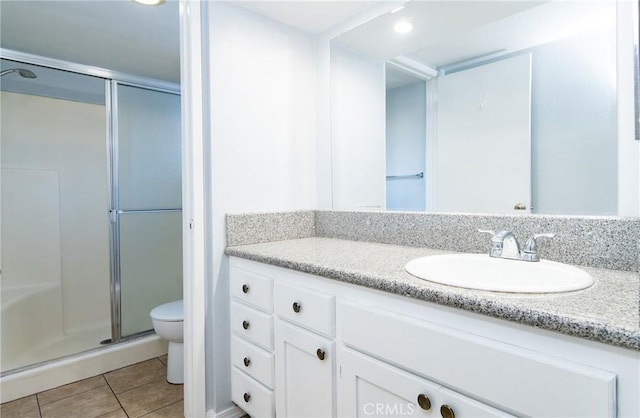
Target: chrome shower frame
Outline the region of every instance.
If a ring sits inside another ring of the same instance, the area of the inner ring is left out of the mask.
[[[101,68],[30,54],[8,49],[0,48],[0,58],[26,64],[35,65],[104,79],[105,87],[106,130],[105,137],[105,145],[107,152],[107,174],[109,195],[105,221],[109,221],[110,237],[110,289],[111,311],[111,338],[106,345],[88,350],[83,352],[99,350],[112,344],[126,341],[151,334],[152,330],[146,331],[123,337],[121,331],[122,322],[121,309],[121,288],[118,215],[125,212],[119,209],[118,195],[117,120],[117,85],[124,85],[173,94],[181,94],[180,88],[178,84],[128,74]],[[58,358],[2,372],[2,376],[9,375],[61,360]],[[3,75],[9,71],[16,72],[19,68],[13,68],[3,71]],[[81,353],[76,353],[61,358],[73,357]],[[167,211],[181,211],[181,209],[168,209]]]

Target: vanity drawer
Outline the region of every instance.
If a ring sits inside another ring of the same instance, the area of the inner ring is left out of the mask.
[[[437,324],[348,302],[340,305],[343,344],[429,379],[440,382],[457,391],[473,394],[476,399],[522,415],[532,416],[587,417],[616,416],[616,374],[575,363],[444,327]]]
[[[335,297],[315,290],[290,285],[276,282],[275,287],[275,311],[279,317],[311,330],[329,337],[335,336]]]
[[[268,350],[273,350],[273,323],[272,316],[265,314],[240,303],[231,302],[231,330],[238,335]]]
[[[252,378],[235,367],[232,367],[231,384],[232,388],[232,400],[246,412],[254,417],[275,417],[275,409],[274,394],[272,390],[268,389],[256,381]]]
[[[341,371],[340,390],[343,399],[338,416],[347,417],[362,417],[379,415],[376,411],[384,411],[388,414],[395,412],[399,416],[405,415],[420,416],[439,416],[441,407],[448,408],[457,418],[480,418],[488,417],[513,418],[514,416],[447,389],[440,385],[351,350],[343,349],[341,353],[340,367]]]
[[[274,388],[274,355],[244,340],[234,336],[231,340],[231,360],[233,365],[242,370],[266,386],[272,389]]]
[[[273,313],[273,282],[272,278],[242,269],[241,268],[231,267],[230,272],[230,289],[232,297],[267,313]]]

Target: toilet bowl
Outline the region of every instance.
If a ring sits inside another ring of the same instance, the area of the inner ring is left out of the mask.
[[[167,382],[174,384],[184,384],[183,359],[183,301],[179,300],[158,306],[150,312],[155,332],[161,337],[169,341],[168,348],[167,373]]]

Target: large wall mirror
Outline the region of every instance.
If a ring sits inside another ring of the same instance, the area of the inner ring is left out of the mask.
[[[412,1],[331,40],[332,199],[336,210],[388,210],[475,213],[499,213],[639,216],[640,141],[636,140],[634,82],[637,72],[637,1],[447,1]]]

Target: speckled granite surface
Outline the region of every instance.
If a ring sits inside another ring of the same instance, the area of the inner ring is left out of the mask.
[[[640,218],[555,216],[549,215],[501,215],[445,214],[406,212],[375,212],[315,211],[316,236],[323,237],[383,243],[463,252],[480,253],[486,252],[490,244],[490,236],[476,232],[481,229],[498,231],[506,229],[513,232],[522,246],[533,233],[553,232],[557,235],[552,239],[541,240],[538,246],[539,255],[544,259],[571,264],[637,272],[640,265]]]
[[[288,268],[337,280],[453,307],[592,340],[640,351],[639,300],[639,281],[637,272],[630,272],[582,267],[594,276],[596,283],[588,289],[568,293],[523,295],[469,290],[447,286],[419,279],[405,272],[404,265],[410,260],[416,257],[446,253],[438,250],[316,237],[230,247],[225,250],[226,254]]]
[[[310,237],[315,235],[315,211],[307,211],[278,212],[264,213],[238,214],[226,214],[227,245],[231,246],[273,241]]]

